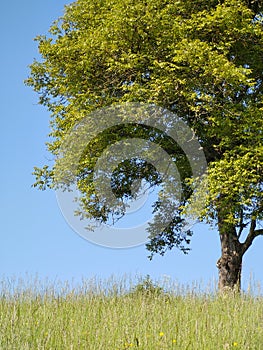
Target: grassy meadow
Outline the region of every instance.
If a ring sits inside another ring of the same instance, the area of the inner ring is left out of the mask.
[[[60,285],[37,282],[26,285],[8,280],[0,282],[0,350],[68,350],[72,349],[95,350],[113,350],[136,349],[152,350],[177,349],[201,350],[236,349],[263,349],[263,297],[245,293],[241,295],[229,295],[221,296],[214,292],[201,292],[195,287],[184,287],[176,285],[165,287],[153,282],[147,277],[135,283],[125,279],[104,281],[89,280],[84,282],[78,287],[71,288],[67,285]]]

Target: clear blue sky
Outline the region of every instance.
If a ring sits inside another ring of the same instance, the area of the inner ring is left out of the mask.
[[[62,14],[64,5],[70,2],[65,0],[23,0],[4,1],[1,6],[1,91],[1,172],[1,212],[0,279],[4,276],[25,276],[25,274],[37,274],[42,278],[67,280],[93,277],[106,278],[112,275],[120,276],[124,274],[139,275],[149,274],[155,279],[165,275],[184,284],[202,280],[206,283],[218,277],[215,264],[220,255],[218,234],[204,225],[197,225],[191,246],[192,250],[187,256],[175,249],[168,253],[163,257],[157,256],[150,262],[147,258],[147,252],[144,246],[121,250],[104,248],[90,243],[79,237],[66,223],[57,204],[55,193],[51,191],[42,192],[30,187],[34,180],[32,174],[33,166],[46,164],[49,156],[45,149],[45,141],[47,141],[49,113],[37,104],[37,95],[29,88],[24,86],[23,81],[28,75],[28,66],[34,58],[38,58],[37,45],[33,40],[36,35],[45,34],[53,20]],[[263,239],[258,238],[244,259],[243,270],[243,281],[247,282],[251,273],[263,285]]]

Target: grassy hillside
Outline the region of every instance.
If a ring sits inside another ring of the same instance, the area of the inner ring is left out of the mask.
[[[149,350],[174,349],[208,350],[229,349],[263,349],[263,297],[253,297],[248,295],[236,296],[218,296],[214,293],[208,294],[199,294],[190,289],[186,290],[181,289],[167,292],[147,279],[133,287],[127,287],[123,282],[99,285],[93,282],[84,282],[81,288],[73,290],[61,287],[58,292],[56,286],[43,287],[39,290],[33,286],[18,290],[7,290],[13,288],[12,283],[2,286],[0,294],[0,350],[38,350],[65,350],[76,349],[95,350],[99,349],[108,350],[141,349]]]

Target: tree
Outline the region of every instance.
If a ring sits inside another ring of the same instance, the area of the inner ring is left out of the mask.
[[[47,144],[50,152],[57,158],[64,139],[73,126],[86,114],[103,107],[129,102],[143,102],[162,107],[174,113],[191,127],[204,151],[208,166],[205,178],[206,190],[195,191],[189,164],[178,147],[160,130],[140,125],[118,125],[101,134],[88,145],[77,172],[79,189],[83,195],[80,216],[89,211],[95,217],[105,222],[111,214],[122,215],[121,209],[111,213],[96,195],[92,180],[96,160],[106,146],[125,137],[137,137],[148,138],[161,145],[180,166],[180,172],[183,190],[181,202],[169,226],[157,233],[159,225],[149,227],[149,241],[146,246],[150,252],[164,254],[167,250],[176,246],[186,252],[192,232],[182,235],[185,208],[189,207],[193,194],[205,196],[205,207],[198,211],[198,219],[217,226],[221,243],[221,256],[217,263],[220,290],[240,288],[242,258],[256,237],[263,234],[260,224],[263,214],[263,148],[262,143],[263,127],[263,33],[262,6],[260,1],[225,0],[221,1],[121,0],[78,0],[65,8],[65,14],[50,27],[50,35],[37,37],[42,61],[31,64],[31,74],[26,83],[39,93],[41,104],[47,107],[51,114],[51,141]],[[112,187],[117,197],[121,199],[132,196],[131,184],[137,177],[144,177],[153,187],[161,183],[155,168],[146,162],[130,159],[121,164],[113,175]],[[54,179],[55,166],[35,168],[36,186],[42,189],[56,185]],[[154,208],[158,211],[158,200]]]

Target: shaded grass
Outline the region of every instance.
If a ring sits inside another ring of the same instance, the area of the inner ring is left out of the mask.
[[[117,281],[99,282],[93,281],[84,281],[80,288],[71,289],[67,286],[60,286],[60,290],[54,285],[42,286],[40,291],[35,285],[9,292],[8,285],[2,286],[0,298],[0,349],[7,350],[46,349],[50,350],[89,349],[93,350],[100,349],[108,350],[141,349],[149,350],[174,349],[205,349],[209,350],[218,349],[263,349],[263,298],[249,295],[235,295],[220,296],[215,293],[203,293],[195,292],[189,288],[182,288],[171,286],[165,291],[158,286],[150,283],[150,288],[145,287],[145,281],[141,282],[135,287],[128,281]]]

